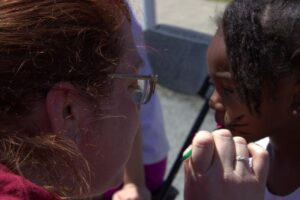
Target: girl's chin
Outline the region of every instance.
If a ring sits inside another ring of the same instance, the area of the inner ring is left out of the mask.
[[[251,134],[253,133],[243,131],[238,129],[230,129],[226,128],[223,124],[217,123],[216,124],[216,130],[219,129],[226,129],[230,130],[230,131],[234,137],[237,136],[243,137],[248,143],[250,142],[254,142],[262,138],[263,137],[259,137],[256,135]]]

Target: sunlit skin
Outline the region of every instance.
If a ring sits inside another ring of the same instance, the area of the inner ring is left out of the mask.
[[[269,136],[272,144],[268,146],[271,157],[271,166],[268,181],[268,185],[273,193],[283,194],[287,194],[298,188],[300,183],[300,172],[299,174],[300,160],[299,148],[300,140],[300,115],[293,115],[292,103],[295,98],[300,95],[299,77],[299,72],[296,72],[283,78],[279,81],[278,88],[275,98],[271,98],[268,94],[268,89],[263,86],[261,99],[260,114],[250,110],[244,101],[242,101],[237,92],[237,86],[234,82],[226,52],[226,48],[222,31],[218,30],[211,43],[208,49],[208,68],[209,74],[215,86],[215,89],[210,101],[210,105],[215,111],[216,121],[224,127],[229,129],[234,136],[243,136],[249,143],[260,139]]]

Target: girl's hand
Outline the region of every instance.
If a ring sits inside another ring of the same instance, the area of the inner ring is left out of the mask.
[[[201,131],[197,133],[190,148],[192,148],[192,155],[184,162],[185,174],[185,200],[255,200],[263,200],[267,177],[269,160],[268,159],[268,152],[258,145],[252,143],[247,145],[246,141],[240,137],[232,137],[230,131],[224,129],[220,129],[213,132]],[[248,161],[250,155],[252,158],[252,167]]]
[[[138,186],[134,184],[125,184],[122,189],[118,191],[113,195],[112,200],[151,200],[151,194],[149,190],[144,186]]]

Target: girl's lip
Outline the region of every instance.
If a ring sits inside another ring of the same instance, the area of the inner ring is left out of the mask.
[[[222,124],[219,124],[217,121],[216,125],[217,129],[221,129],[226,127]]]
[[[235,129],[240,127],[244,127],[248,125],[246,124],[227,124],[229,125],[222,124],[217,122],[217,128],[219,129],[220,128]]]
[[[220,115],[222,114],[215,113],[215,119],[216,125],[218,129],[220,128],[224,128],[225,126],[223,120],[222,122],[223,116]]]
[[[230,123],[226,124],[225,125],[224,119],[224,115],[220,113],[215,112],[217,113],[215,113],[215,118],[217,129],[224,128],[230,129],[234,129],[236,128],[248,126],[248,124],[244,123],[237,123],[235,122],[240,121],[240,117],[241,119],[242,117],[243,116],[236,118],[236,120]]]

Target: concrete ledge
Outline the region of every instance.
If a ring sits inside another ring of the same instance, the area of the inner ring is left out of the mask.
[[[199,92],[207,76],[207,70],[206,53],[208,45],[211,39],[210,35],[186,29],[168,25],[161,24],[149,29],[144,32],[145,42],[146,43],[148,56],[154,72],[159,75],[159,83],[163,86],[180,93],[191,95],[195,94]]]

